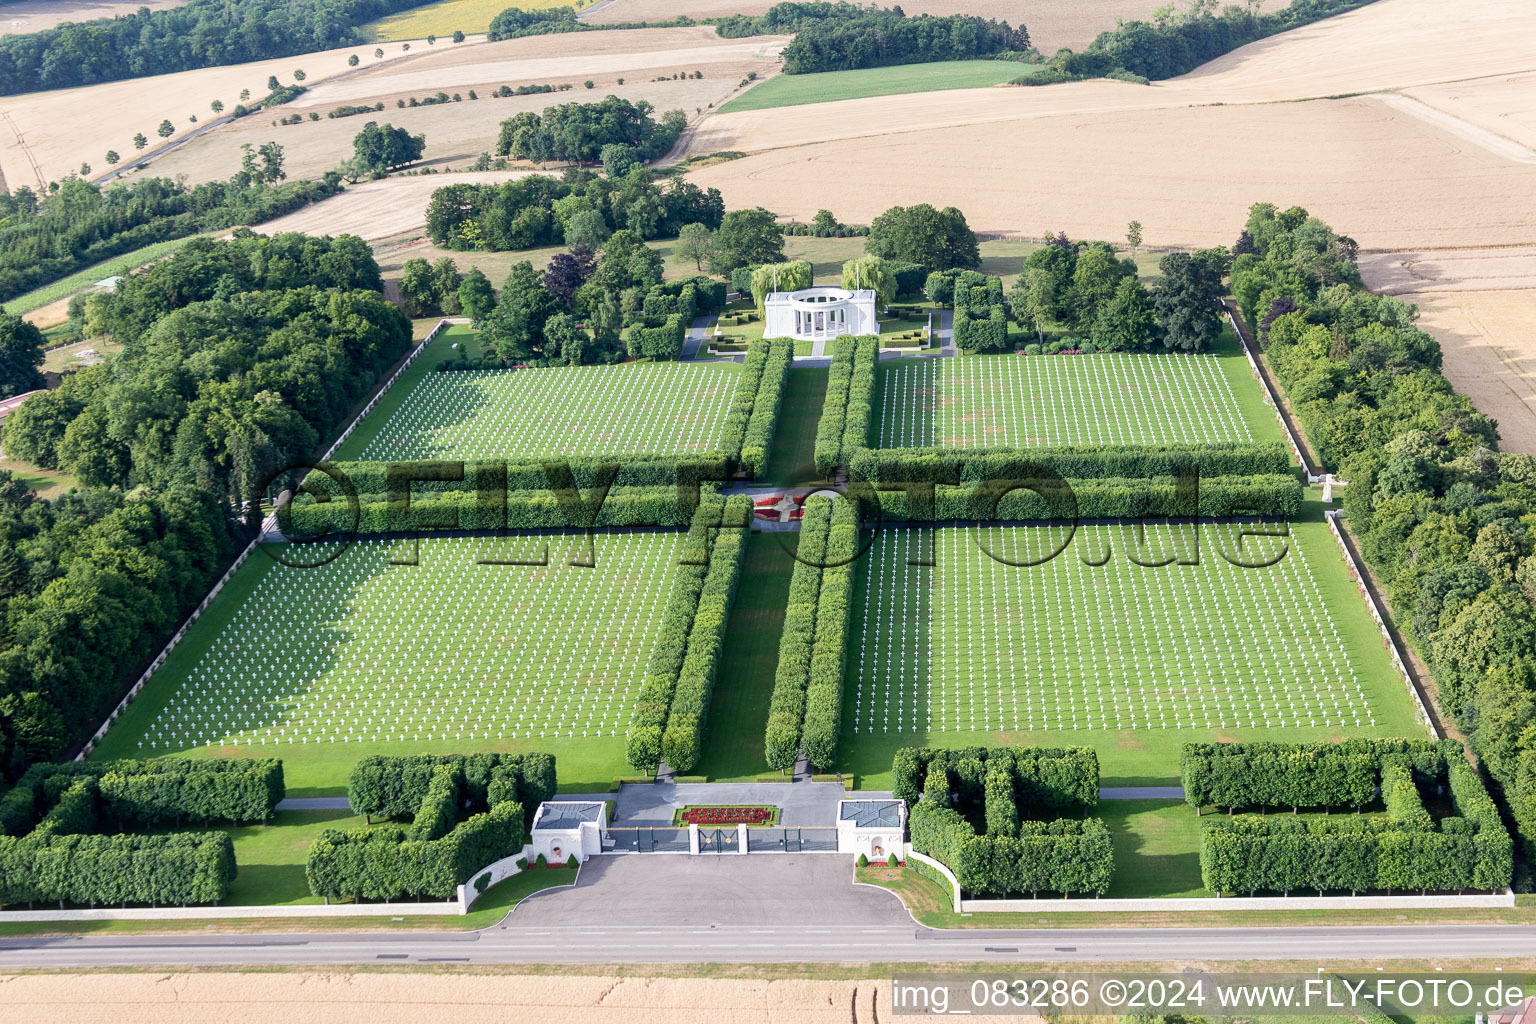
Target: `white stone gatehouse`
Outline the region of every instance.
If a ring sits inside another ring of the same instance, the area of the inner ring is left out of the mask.
[[[765,325],[764,338],[788,337],[798,340],[832,339],[842,335],[873,335],[879,333],[876,311],[877,293],[871,289],[849,290],[832,286],[817,286],[790,292],[772,292],[764,299]]]
[[[602,837],[608,826],[606,804],[593,801],[551,801],[540,804],[531,829],[528,856],[532,859],[542,854],[549,862],[564,862],[573,854],[583,863],[592,855],[602,851]]]
[[[893,853],[903,860],[906,807],[904,801],[891,799],[845,799],[839,805],[837,852],[855,855],[862,854],[871,860],[885,860]]]

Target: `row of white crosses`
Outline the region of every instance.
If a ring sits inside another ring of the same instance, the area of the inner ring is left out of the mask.
[[[549,566],[478,564],[486,559],[539,558],[545,538],[518,538],[513,553],[510,538],[442,538],[421,540],[418,565],[389,565],[412,555],[409,542],[360,540],[322,568],[302,569],[273,565],[239,604],[147,729],[139,748],[150,754],[214,744],[253,746],[348,742],[411,742],[616,736],[626,728],[666,602],[681,539],[672,533],[639,533],[595,538],[596,567],[570,566],[571,538],[549,538]]]
[[[364,448],[361,460],[407,460],[437,458],[528,458],[563,455],[644,453],[677,454],[706,451],[719,446],[739,374],[722,364],[670,362],[666,363],[427,373]]]
[[[1069,548],[1043,566],[1005,566],[978,549],[976,529],[938,529],[934,568],[907,564],[917,554],[919,531],[893,530],[880,535],[867,559],[862,626],[850,651],[853,725],[857,732],[982,731],[1369,727],[1375,716],[1296,535],[1286,538],[1286,555],[1270,568],[1239,568],[1219,556],[1217,531],[1236,528],[1205,525],[1198,565],[1143,566],[1130,560],[1132,535],[1117,527],[1081,527]],[[1066,536],[1060,528],[1024,525],[987,529],[986,548],[1011,562],[1041,560]],[[1192,527],[1149,526],[1139,554],[1144,562],[1191,550]],[[1110,561],[1097,567],[1084,564],[1082,551],[1100,552],[1112,545]]]
[[[1246,441],[1253,437],[1219,361],[1213,354],[1115,354],[1068,356],[977,355],[945,360],[915,361],[888,369],[880,431],[881,447],[915,446],[1016,447],[1127,443]]]

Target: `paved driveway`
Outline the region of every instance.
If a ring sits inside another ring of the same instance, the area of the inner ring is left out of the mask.
[[[696,856],[662,854],[600,855],[583,864],[577,886],[536,895],[516,908],[507,924],[511,930],[566,925],[636,926],[717,925],[743,926],[868,924],[873,927],[912,927],[912,921],[896,896],[878,889],[851,885],[852,858],[834,854],[787,854]]]

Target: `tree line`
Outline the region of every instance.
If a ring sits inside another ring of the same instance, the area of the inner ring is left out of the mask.
[[[1440,705],[1461,728],[1503,794],[1526,843],[1536,842],[1536,570],[1536,535],[1529,524],[1536,509],[1536,458],[1498,451],[1497,426],[1440,374],[1441,346],[1414,324],[1418,310],[1396,297],[1371,295],[1359,285],[1354,243],[1304,211],[1257,204],[1234,248],[1232,291],[1255,330],[1311,445],[1325,465],[1352,482],[1343,499],[1345,521],[1382,585],[1397,621],[1436,676]]]
[[[541,163],[552,162],[592,164],[601,162],[611,177],[621,177],[635,166],[654,160],[669,151],[686,126],[686,115],[679,109],[668,111],[659,118],[652,118],[653,105],[644,100],[635,103],[611,94],[596,102],[572,102],[555,105],[540,112],[524,111],[501,123],[495,154]]]
[[[104,188],[72,176],[42,195],[23,185],[12,192],[0,191],[0,302],[112,257],[128,253],[153,243],[236,226],[258,224],[337,193],[340,177],[283,184],[281,146],[269,144],[247,154],[243,167],[228,181],[214,181],[192,186],[165,178],[145,178]]]
[[[224,66],[329,49],[363,41],[356,26],[417,5],[417,0],[193,0],[179,7],[154,11],[142,7],[132,14],[64,24],[37,32],[0,37],[0,95],[65,88],[208,67]]]
[[[870,9],[855,16],[800,21],[783,53],[783,71],[787,74],[802,74],[919,63],[987,58],[1030,50],[1029,34],[1023,27],[1011,28],[1008,23],[969,15],[906,17],[900,9]]]

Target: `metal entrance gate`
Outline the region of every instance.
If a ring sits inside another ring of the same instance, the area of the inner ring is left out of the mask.
[[[837,848],[837,829],[833,827],[775,827],[771,828],[748,828],[747,833],[748,853],[762,853],[835,852]]]

